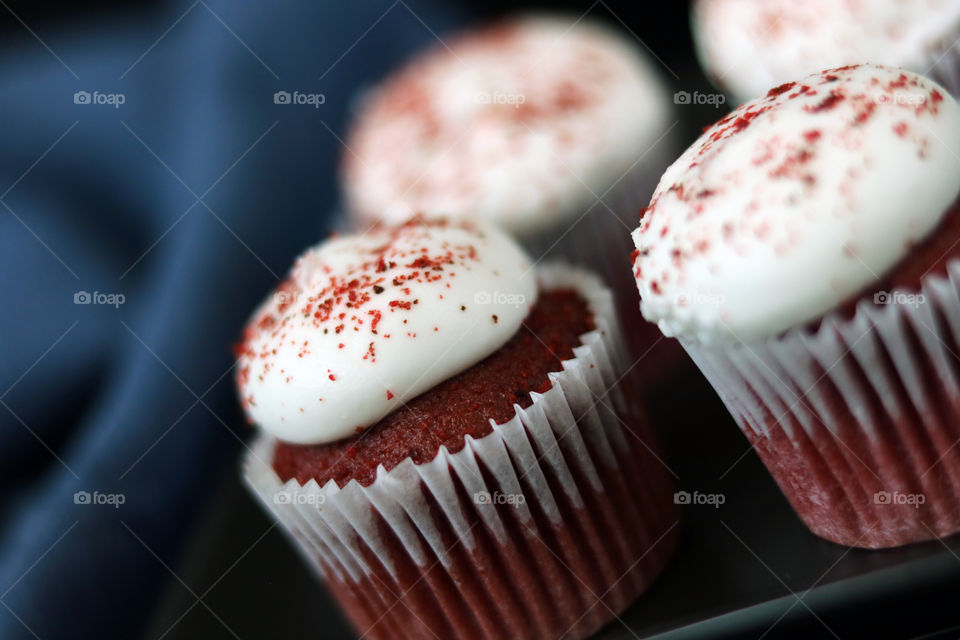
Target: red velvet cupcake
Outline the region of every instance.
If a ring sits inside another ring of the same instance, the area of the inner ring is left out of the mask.
[[[695,0],[692,13],[693,35],[699,58],[707,74],[739,103],[750,99],[770,88],[821,69],[865,62],[905,68],[934,78],[956,96],[960,94],[960,55],[954,48],[960,33],[960,4],[951,0],[909,0],[872,2],[849,0]]]
[[[360,231],[379,223],[395,224],[417,214],[486,221],[509,231],[536,260],[551,259],[582,265],[598,273],[612,290],[622,319],[635,317],[638,299],[623,257],[630,249],[628,233],[649,197],[660,174],[677,151],[670,96],[654,61],[627,35],[581,16],[529,15],[471,29],[416,57],[389,76],[364,99],[346,139],[342,180],[351,227]],[[677,342],[664,340],[654,326],[631,324],[626,339],[634,358],[646,357],[631,373],[649,384],[663,379],[666,367],[686,360]]]
[[[240,348],[238,384],[248,416],[263,432],[245,462],[245,479],[314,566],[359,633],[372,638],[584,638],[610,621],[647,588],[668,560],[675,543],[676,522],[669,479],[643,417],[625,399],[617,382],[626,366],[609,292],[588,273],[555,266],[536,269],[509,237],[493,228],[466,223],[416,221],[358,236],[340,236],[302,255],[287,281],[252,317]]]
[[[960,320],[960,107],[937,83],[909,72],[871,65],[832,69],[778,87],[743,105],[712,127],[666,172],[635,234],[634,266],[645,317],[678,338],[706,374],[804,522],[818,535],[846,545],[883,548],[960,532]]]

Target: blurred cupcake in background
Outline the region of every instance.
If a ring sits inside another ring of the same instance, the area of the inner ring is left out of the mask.
[[[681,341],[721,397],[801,518],[815,534],[848,546],[890,547],[960,531],[960,235],[960,107],[940,85],[913,73],[872,65],[833,69],[780,85],[742,106],[707,130],[665,173],[636,232],[635,274],[644,316]]]
[[[692,17],[693,34],[701,64],[716,86],[727,91],[738,104],[761,94],[769,88],[823,69],[853,64],[872,63],[905,68],[934,78],[955,95],[960,94],[960,54],[952,49],[960,34],[960,0],[695,0]]]
[[[238,351],[238,387],[248,417],[262,432],[245,462],[245,479],[312,564],[359,633],[368,638],[584,638],[611,620],[650,585],[668,560],[675,545],[676,522],[669,478],[641,412],[624,397],[618,381],[627,365],[610,293],[594,275],[565,266],[534,266],[509,234],[484,223],[417,219],[402,225],[336,237],[309,250],[298,260],[290,276],[251,318]]]
[[[368,94],[347,136],[342,175],[348,213],[356,230],[378,223],[398,223],[418,213],[494,223],[516,236],[536,260],[546,257],[565,259],[596,270],[613,289],[619,306],[635,318],[638,301],[620,250],[629,246],[623,232],[633,227],[659,176],[675,153],[671,99],[656,67],[634,41],[604,26],[577,18],[539,15],[516,18],[466,32],[413,59]],[[658,336],[653,328],[638,327],[629,338],[632,345],[645,351]]]

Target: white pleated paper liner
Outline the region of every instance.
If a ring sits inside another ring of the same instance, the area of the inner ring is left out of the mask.
[[[724,347],[708,347],[685,341],[684,346],[704,372],[804,522],[817,535],[844,545],[873,548],[890,547],[960,532],[960,296],[960,260],[949,263],[947,276],[927,276],[918,295],[900,291],[860,301],[852,318],[831,313],[816,331],[796,328],[777,338]]]
[[[598,328],[581,336],[582,343],[558,373],[549,374],[554,387],[542,394],[531,393],[532,404],[479,440],[467,436],[464,448],[454,454],[442,447],[433,462],[417,465],[408,459],[387,472],[381,465],[375,481],[367,488],[352,480],[341,489],[335,482],[282,483],[270,466],[275,441],[262,436],[245,459],[244,478],[321,576],[358,631],[366,638],[522,639],[583,638],[600,628],[643,592],[663,568],[675,545],[676,521],[671,484],[645,420],[615,384],[625,363],[610,294],[595,277],[578,270],[554,266],[537,270],[543,289],[572,286],[588,300]]]

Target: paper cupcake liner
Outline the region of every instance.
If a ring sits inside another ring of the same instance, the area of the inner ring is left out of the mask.
[[[558,373],[549,374],[554,387],[542,394],[532,393],[532,404],[482,438],[466,437],[464,449],[452,454],[443,446],[434,460],[418,466],[408,459],[387,472],[381,465],[370,487],[351,481],[341,489],[337,484],[282,482],[269,465],[275,441],[261,437],[244,463],[245,481],[283,526],[347,613],[356,629],[367,638],[583,638],[603,626],[646,589],[667,562],[675,544],[676,521],[671,484],[646,423],[616,384],[622,365],[622,351],[610,296],[596,278],[570,268],[548,267],[538,272],[543,287],[573,286],[586,297],[595,315],[597,329],[581,336],[582,343]]]
[[[801,518],[815,534],[841,544],[869,548],[890,547],[960,532],[960,339],[960,260],[949,264],[947,275],[925,277],[919,295],[898,292],[860,301],[852,318],[831,313],[817,330],[794,329],[777,338],[716,348],[688,342],[683,344],[717,391]]]

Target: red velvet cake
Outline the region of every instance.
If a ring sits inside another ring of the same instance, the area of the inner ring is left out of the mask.
[[[419,221],[393,228],[382,227],[364,236],[342,236],[317,246],[299,260],[290,278],[253,316],[240,346],[238,386],[250,419],[265,432],[246,461],[245,478],[316,569],[359,633],[371,638],[583,638],[605,625],[646,589],[666,564],[675,545],[676,523],[670,483],[645,420],[616,383],[626,367],[609,292],[589,273],[561,267],[533,267],[514,242],[498,230],[466,223]]]
[[[302,484],[312,479],[322,486],[332,478],[341,486],[353,479],[368,487],[375,479],[377,467],[382,464],[388,471],[407,458],[418,464],[432,461],[442,445],[452,453],[463,449],[466,434],[478,439],[492,432],[491,420],[502,425],[515,415],[514,403],[526,409],[532,402],[530,392],[544,393],[552,387],[547,374],[562,370],[561,361],[573,358],[573,350],[580,345],[580,335],[596,329],[585,301],[576,291],[560,289],[541,293],[519,331],[500,349],[469,369],[449,379],[389,414],[362,434],[332,443],[315,445],[278,444],[272,463],[282,481],[294,478]]]
[[[909,72],[868,64],[828,70],[775,88],[738,108],[711,128],[666,172],[635,234],[634,268],[644,315],[669,335],[677,336],[711,382],[801,518],[818,535],[841,544],[864,547],[890,547],[960,532],[960,211],[960,106],[935,82]]]

